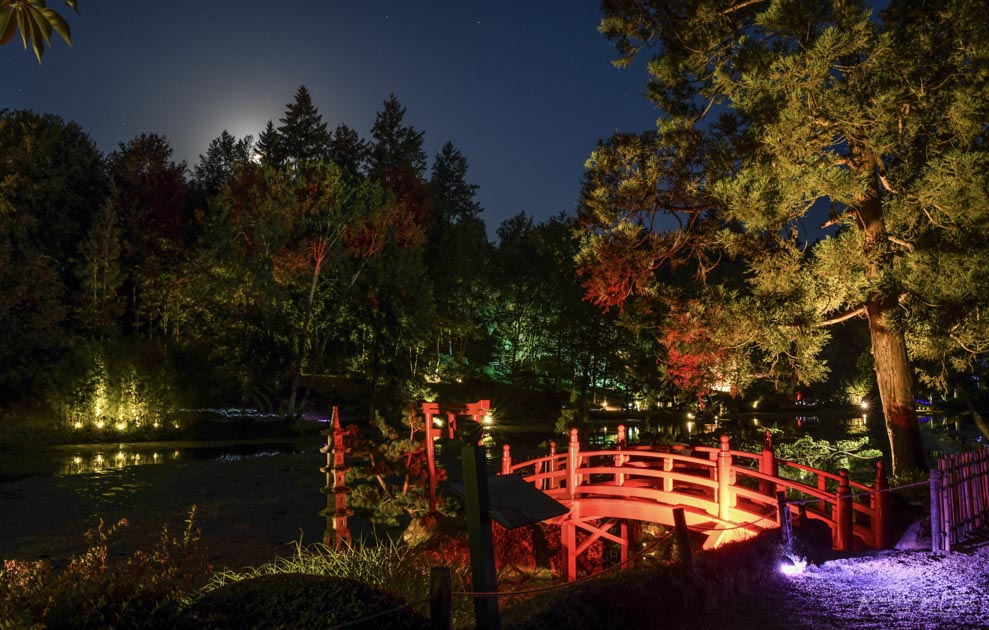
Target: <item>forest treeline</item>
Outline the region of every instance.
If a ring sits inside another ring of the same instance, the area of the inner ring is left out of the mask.
[[[143,133],[103,156],[81,126],[53,115],[22,111],[0,111],[0,409],[27,401],[41,401],[70,423],[103,419],[148,422],[170,407],[242,404],[293,416],[304,411],[328,378],[355,383],[369,413],[426,397],[434,383],[488,380],[544,391],[563,400],[591,400],[600,390],[623,391],[627,398],[654,396],[661,387],[653,333],[620,326],[621,315],[587,304],[574,259],[579,245],[573,218],[562,213],[540,224],[523,212],[500,225],[497,244],[489,241],[465,156],[450,142],[429,158],[424,151],[424,133],[410,124],[397,98],[386,99],[367,137],[344,124],[329,127],[302,86],[277,123],[269,122],[256,139],[221,133],[191,167],[175,160],[167,137]]]

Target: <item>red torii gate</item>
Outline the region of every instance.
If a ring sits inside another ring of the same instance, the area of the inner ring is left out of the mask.
[[[453,404],[443,404],[436,402],[423,402],[421,408],[425,418],[426,446],[428,466],[429,486],[429,504],[430,512],[437,512],[436,483],[436,470],[434,446],[434,440],[443,436],[445,427],[447,439],[454,439],[456,431],[458,416],[469,416],[473,421],[481,423],[484,416],[490,411],[490,400],[484,399],[473,403]],[[434,427],[434,418],[441,415],[445,415],[447,420],[446,426]]]

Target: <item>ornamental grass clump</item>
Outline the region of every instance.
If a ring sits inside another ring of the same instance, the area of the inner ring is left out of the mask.
[[[172,538],[164,527],[158,540],[149,550],[139,549],[121,562],[110,562],[108,550],[120,531],[128,525],[125,519],[106,529],[102,521],[85,535],[90,546],[85,552],[70,559],[66,567],[57,571],[46,561],[32,562],[5,560],[0,577],[0,627],[98,628],[149,627],[164,625],[175,617],[183,600],[192,590],[192,582],[209,571],[198,550],[199,532],[193,526],[195,511],[193,507],[181,536]]]

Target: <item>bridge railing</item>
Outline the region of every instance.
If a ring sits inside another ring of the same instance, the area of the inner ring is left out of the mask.
[[[888,486],[882,462],[878,462],[875,486],[871,487],[850,480],[845,469],[836,474],[775,458],[768,431],[762,453],[731,450],[729,436],[722,436],[720,447],[662,447],[646,450],[641,447],[625,448],[620,426],[618,448],[611,450],[581,451],[576,428],[572,430],[567,452],[559,455],[553,442],[549,456],[513,464],[508,444],[503,447],[502,474],[518,473],[541,489],[564,499],[576,500],[589,495],[655,500],[667,504],[692,506],[724,521],[746,524],[764,520],[768,511],[777,504],[777,491],[785,492],[791,510],[825,522],[832,531],[835,548],[851,551],[856,536],[866,545],[875,548],[885,548],[889,545],[888,526]],[[811,479],[809,483],[779,475],[780,467]]]

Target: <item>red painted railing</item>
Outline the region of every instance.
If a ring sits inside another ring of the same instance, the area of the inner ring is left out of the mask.
[[[557,499],[574,506],[584,516],[595,509],[607,511],[610,517],[648,520],[649,515],[666,515],[656,507],[680,506],[691,510],[693,528],[717,533],[738,529],[743,536],[778,526],[777,492],[784,491],[791,511],[822,521],[831,528],[835,549],[853,550],[857,538],[864,547],[888,548],[888,487],[882,462],[878,462],[874,488],[850,480],[844,469],[838,475],[775,458],[768,435],[761,453],[731,450],[729,436],[722,436],[720,447],[619,447],[605,450],[581,451],[577,430],[573,429],[566,453],[558,454],[553,442],[549,456],[513,463],[509,445],[503,447],[501,474],[516,473]],[[719,536],[710,545],[715,546],[727,539]],[[619,444],[623,444],[623,427],[619,427]]]

